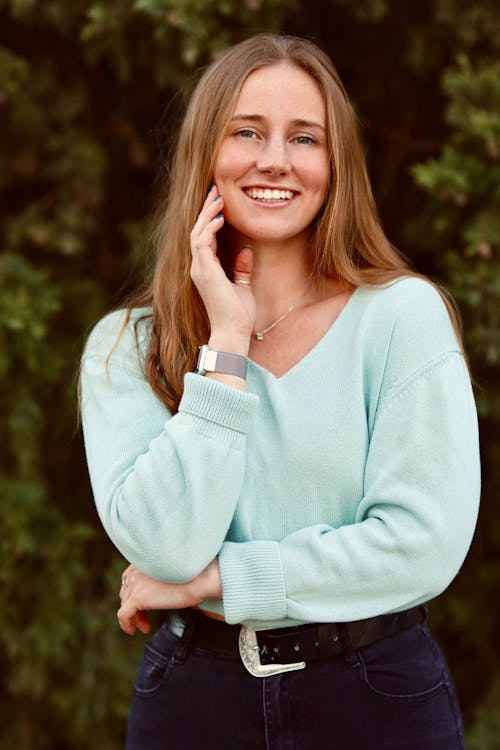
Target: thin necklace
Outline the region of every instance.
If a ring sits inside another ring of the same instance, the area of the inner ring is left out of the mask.
[[[297,300],[281,315],[273,322],[269,326],[265,328],[261,331],[254,331],[254,335],[257,341],[262,341],[265,335],[281,322],[287,315],[295,309],[297,305],[300,301],[305,295],[311,286],[310,282]]]

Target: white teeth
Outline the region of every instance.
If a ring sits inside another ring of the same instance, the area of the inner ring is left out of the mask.
[[[292,191],[287,190],[254,188],[250,188],[245,191],[251,198],[260,200],[275,201],[289,200],[293,198],[294,194]]]

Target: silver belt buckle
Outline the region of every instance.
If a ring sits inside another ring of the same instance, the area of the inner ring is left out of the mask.
[[[239,650],[242,661],[248,672],[256,677],[265,677],[305,668],[306,664],[304,661],[288,664],[276,664],[262,665],[260,661],[259,647],[257,640],[257,630],[263,630],[266,628],[256,629],[250,626],[242,625],[239,635]]]

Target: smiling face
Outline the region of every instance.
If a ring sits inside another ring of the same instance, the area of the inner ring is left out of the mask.
[[[330,168],[327,144],[325,103],[317,83],[302,69],[290,63],[280,63],[256,70],[249,75],[244,84],[215,160],[214,179],[224,200],[224,214],[226,222],[233,227],[244,241],[282,242],[296,238],[306,238],[306,230],[322,208],[328,189],[330,178]]]

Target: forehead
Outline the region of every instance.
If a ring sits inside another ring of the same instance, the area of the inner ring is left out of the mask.
[[[288,62],[284,62],[264,67],[250,73],[243,85],[239,96],[236,102],[234,114],[262,114],[266,116],[279,115],[292,118],[314,119],[324,125],[326,120],[326,109],[324,99],[318,84],[309,74],[299,67]]]

